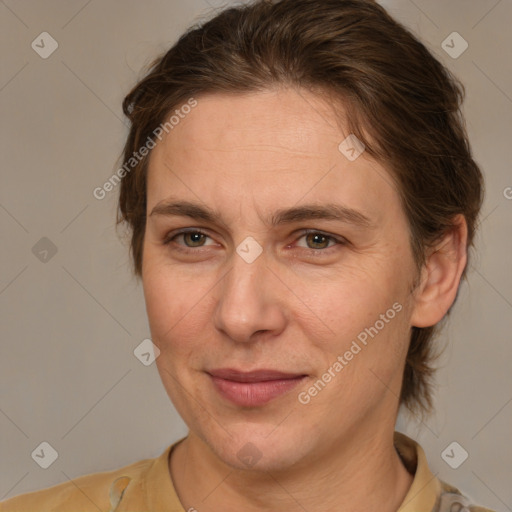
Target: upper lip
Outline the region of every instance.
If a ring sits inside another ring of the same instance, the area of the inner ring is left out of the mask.
[[[293,379],[294,378],[305,376],[305,374],[297,373],[290,373],[267,369],[259,369],[247,372],[242,371],[230,368],[225,368],[221,369],[217,369],[206,372],[215,377],[238,382],[259,382],[275,380]]]

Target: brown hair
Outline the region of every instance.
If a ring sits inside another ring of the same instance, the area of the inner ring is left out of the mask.
[[[124,99],[122,110],[132,123],[124,150],[124,165],[130,164],[134,167],[122,177],[117,222],[127,222],[131,232],[131,251],[135,275],[142,276],[142,250],[145,231],[147,156],[132,164],[133,154],[155,135],[155,129],[165,121],[171,110],[192,97],[211,92],[241,93],[283,86],[308,89],[340,99],[347,111],[349,128],[366,146],[366,152],[391,168],[410,227],[411,248],[419,270],[425,262],[426,250],[452,228],[455,214],[464,214],[468,227],[468,249],[472,243],[483,196],[482,175],[472,156],[460,108],[464,97],[464,87],[414,36],[373,0],[258,0],[246,5],[226,9],[206,23],[190,28],[169,51],[155,61],[147,74]],[[438,325],[426,328],[412,327],[410,345],[405,367],[400,402],[411,410],[431,411],[432,340]]]

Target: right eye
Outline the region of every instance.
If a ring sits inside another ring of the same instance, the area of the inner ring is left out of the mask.
[[[206,238],[210,238],[207,234],[200,230],[196,228],[192,229],[186,229],[175,232],[167,235],[163,242],[163,245],[169,245],[172,243],[176,243],[178,246],[178,250],[188,252],[196,247],[196,248],[205,246],[201,242]],[[182,240],[185,241],[185,245],[175,242],[179,237],[183,237]],[[186,242],[190,240],[190,245]]]

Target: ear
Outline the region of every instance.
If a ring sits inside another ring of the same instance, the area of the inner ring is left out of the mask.
[[[420,282],[414,293],[415,303],[411,318],[411,326],[426,327],[432,326],[439,322],[446,314],[455,300],[463,271],[467,262],[467,224],[464,216],[459,214],[453,220],[453,226],[447,234],[430,250],[425,264],[422,270]]]

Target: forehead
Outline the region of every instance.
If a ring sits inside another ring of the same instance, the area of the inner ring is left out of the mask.
[[[257,151],[262,153],[262,157],[271,156],[277,157],[283,152],[289,151],[289,159],[326,157],[326,152],[334,151],[343,138],[343,127],[339,120],[344,114],[343,107],[336,116],[332,107],[325,98],[308,92],[291,89],[280,89],[242,94],[207,94],[197,98],[197,106],[175,126],[166,141],[171,147],[179,146],[181,150],[224,151],[235,153]],[[251,162],[244,161],[244,169]],[[268,153],[263,150],[268,147]]]
[[[356,160],[350,160],[339,147],[349,134],[344,124],[344,110],[340,104],[334,111],[331,103],[324,97],[303,90],[283,89],[246,94],[211,94],[197,97],[197,106],[182,118],[153,150],[150,159],[148,182],[148,211],[168,194],[206,203],[217,209],[235,208],[236,201],[251,201],[263,208],[296,204],[302,200],[313,201],[341,202],[350,207],[359,207],[375,217],[381,215],[376,199],[397,203],[398,199],[392,179],[386,169],[363,153]]]

